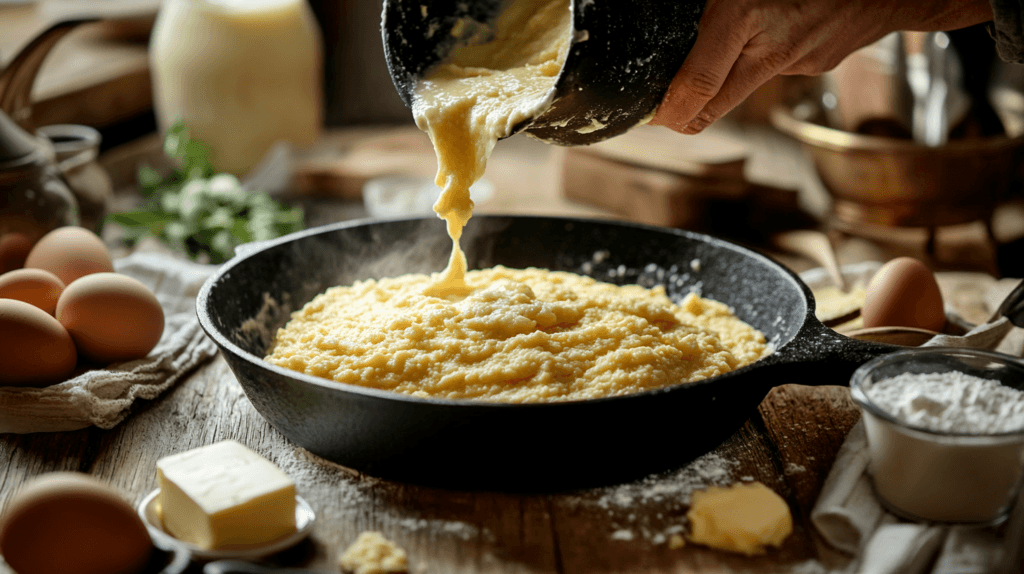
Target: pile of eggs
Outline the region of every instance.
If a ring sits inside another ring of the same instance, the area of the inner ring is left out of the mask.
[[[45,386],[65,381],[81,366],[98,366],[145,357],[157,344],[164,330],[164,313],[153,292],[133,278],[114,272],[110,255],[102,240],[94,233],[82,227],[63,227],[51,231],[33,244],[20,234],[10,233],[0,239],[0,325],[0,386]]]

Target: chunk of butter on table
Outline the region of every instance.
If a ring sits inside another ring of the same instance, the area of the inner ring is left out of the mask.
[[[159,499],[164,528],[174,537],[207,550],[257,545],[273,541],[296,531],[296,494],[293,480],[271,462],[236,441],[229,440],[165,457],[156,462],[160,491]]]
[[[691,529],[690,541],[714,548],[751,555],[763,553],[767,546],[779,547],[792,531],[792,518],[788,505],[779,495],[761,483],[755,482],[747,484],[742,483],[727,487],[711,487],[705,491],[693,492],[691,507],[687,514]]]

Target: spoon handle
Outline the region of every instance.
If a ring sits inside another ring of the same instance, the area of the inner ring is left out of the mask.
[[[259,565],[254,563],[237,560],[221,560],[207,563],[203,569],[203,574],[320,574],[320,571],[302,568],[281,568]]]
[[[1006,297],[990,319],[989,323],[1003,316],[1006,316],[1012,323],[1018,327],[1024,327],[1024,280],[1022,280]]]

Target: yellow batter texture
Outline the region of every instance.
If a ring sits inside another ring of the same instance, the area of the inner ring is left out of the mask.
[[[313,299],[279,331],[267,360],[275,365],[336,381],[424,397],[522,403],[575,400],[628,394],[720,375],[759,359],[769,352],[763,334],[733,316],[726,305],[691,294],[676,306],[660,287],[616,286],[575,274],[535,269],[494,268],[467,272],[466,281],[473,291],[464,298],[442,298],[423,294],[433,279],[423,274],[357,282],[351,286],[334,287]]]

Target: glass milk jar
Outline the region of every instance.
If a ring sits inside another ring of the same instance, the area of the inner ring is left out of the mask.
[[[185,120],[192,136],[204,141],[211,149],[211,161],[218,170],[243,175],[255,165],[275,142],[285,140],[301,148],[313,143],[320,133],[323,113],[322,78],[322,40],[312,12],[304,0],[164,0],[153,31],[150,48],[150,65],[153,78],[154,106],[161,131],[165,131],[178,120]]]

